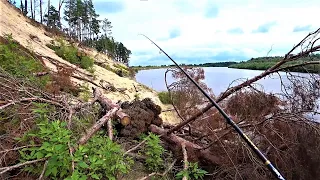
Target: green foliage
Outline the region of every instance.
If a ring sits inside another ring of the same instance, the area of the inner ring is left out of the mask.
[[[172,104],[172,102],[169,92],[165,91],[161,91],[163,92],[160,92],[159,91],[158,96],[160,100],[163,104]]]
[[[66,127],[66,122],[56,121],[49,122],[47,117],[48,109],[47,104],[36,103],[32,113],[38,114],[39,122],[37,128],[28,132],[23,140],[28,141],[32,144],[35,143],[31,140],[36,138],[37,142],[41,142],[41,146],[37,146],[25,148],[20,151],[21,161],[22,162],[38,159],[47,158],[48,164],[44,175],[50,179],[63,179],[65,178],[70,180],[77,179],[115,179],[122,174],[128,173],[130,167],[133,163],[132,159],[126,157],[125,158],[120,146],[113,142],[107,137],[105,132],[101,132],[95,135],[84,145],[77,146],[76,139],[73,139],[74,133]],[[38,163],[26,166],[24,170],[38,175],[42,172],[43,164]],[[70,154],[69,149],[70,147],[76,149],[72,157]],[[75,171],[72,171],[72,162],[75,162]]]
[[[152,133],[151,133],[145,138],[146,140],[146,146],[144,152],[147,158],[145,164],[146,162],[147,169],[151,171],[159,171],[163,166],[163,161],[162,157],[161,157],[164,152],[164,148],[160,145],[160,137]]]
[[[84,146],[79,146],[79,148],[74,155],[74,159],[77,165],[76,170],[83,173],[90,177],[94,179],[100,179],[104,178],[111,179],[116,179],[117,175],[128,173],[130,166],[134,162],[129,158],[124,158],[123,153],[121,150],[121,147],[113,142],[105,135],[99,134],[101,135],[96,135],[90,139],[88,143]]]
[[[92,72],[92,69],[94,64],[94,60],[80,52],[75,46],[71,45],[67,45],[62,41],[64,40],[59,40],[59,46],[51,45],[49,44],[46,46],[54,50],[58,56],[68,61],[73,64],[78,65],[82,68],[89,70]]]
[[[38,77],[34,76],[33,72],[34,73],[41,72],[45,70],[42,65],[40,61],[36,58],[36,56],[21,46],[16,42],[13,40],[12,35],[5,35],[4,39],[0,38],[0,67],[4,69],[5,71],[18,78],[25,78],[38,85],[43,88],[50,80],[49,76]]]
[[[188,168],[187,170],[183,170],[176,174],[176,179],[182,179],[183,177],[187,177],[189,179],[203,179],[204,175],[206,175],[208,172],[199,168],[197,163],[188,162]]]
[[[38,138],[44,143],[39,147],[35,147],[25,148],[19,152],[22,158],[22,162],[36,159],[48,158],[48,164],[46,169],[45,176],[53,178],[64,177],[70,173],[70,168],[72,159],[69,153],[68,143],[70,142],[71,135],[71,131],[65,128],[67,123],[58,121],[51,122],[47,122],[43,121],[44,122],[38,124],[39,131],[35,133],[28,133],[27,136],[30,137],[34,137]],[[39,173],[41,169],[39,169],[40,167],[27,166],[24,170],[35,173]]]
[[[80,97],[86,102],[88,102],[91,96],[92,96],[91,93],[91,92],[87,83],[83,85],[80,87],[81,92],[80,93]]]

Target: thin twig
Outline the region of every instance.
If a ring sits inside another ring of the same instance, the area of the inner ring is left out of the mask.
[[[19,168],[23,166],[39,162],[47,160],[47,158],[44,158],[35,160],[29,161],[27,161],[23,163],[17,164],[12,166],[4,167],[0,168],[0,175],[4,174],[4,173],[14,169]]]

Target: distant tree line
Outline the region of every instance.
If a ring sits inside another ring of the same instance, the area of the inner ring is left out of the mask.
[[[43,7],[44,3],[44,0],[20,0],[20,3],[16,0],[8,0],[8,2],[20,8],[21,12],[26,16],[38,21],[42,24],[44,24],[50,28],[65,32],[70,37],[89,47],[95,48],[100,52],[106,53],[111,58],[115,61],[124,63],[128,65],[131,52],[130,50],[126,48],[122,42],[117,42],[112,36],[112,26],[110,21],[106,18],[102,20],[98,19],[100,15],[96,13],[92,0],[59,0],[58,6],[56,7],[51,4],[50,0],[47,0],[47,7]],[[63,25],[62,20],[66,22],[65,26]],[[40,15],[36,18],[36,14]]]
[[[230,65],[229,67],[232,68],[244,69],[261,70],[265,70],[273,66],[278,62],[284,58],[283,56],[268,56],[270,57],[265,57],[251,58],[251,59],[247,61],[243,61],[239,63]],[[295,61],[289,62],[284,66],[282,68],[288,67],[292,66],[292,68],[283,69],[285,70],[295,72],[300,72],[319,73],[320,71],[320,64],[311,64],[303,66],[294,67],[294,65],[300,64],[304,62],[311,61],[320,61],[320,54],[313,54],[306,57],[302,57]]]

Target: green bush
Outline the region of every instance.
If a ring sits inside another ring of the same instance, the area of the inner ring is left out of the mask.
[[[164,148],[160,145],[160,137],[152,133],[151,133],[145,138],[146,142],[146,146],[144,152],[147,158],[146,161],[147,169],[154,172],[155,171],[159,171],[163,166],[163,161],[162,157],[161,157],[164,152]]]
[[[172,102],[169,92],[165,91],[161,91],[163,92],[160,92],[159,91],[158,96],[160,100],[163,104],[172,104]]]
[[[59,40],[59,42],[60,46],[56,46],[51,44],[47,44],[47,48],[48,47],[54,50],[57,55],[62,58],[73,64],[78,65],[82,68],[85,69],[89,70],[93,67],[94,63],[94,60],[88,56],[82,54],[75,46],[71,45],[67,45],[61,40]]]
[[[176,179],[182,179],[183,177],[187,177],[187,179],[203,179],[204,175],[206,175],[208,172],[199,168],[198,169],[198,164],[196,163],[189,162],[188,165],[188,169],[186,170],[184,170],[180,171],[177,175],[176,173]]]
[[[30,130],[22,140],[34,143],[31,139],[35,139],[42,145],[25,148],[20,151],[21,157],[21,162],[45,158],[47,162],[47,167],[44,175],[50,179],[63,179],[65,178],[70,180],[77,179],[116,179],[121,175],[128,172],[130,170],[130,166],[133,162],[132,159],[125,157],[119,145],[113,142],[107,137],[105,132],[99,132],[95,135],[84,145],[77,145],[74,133],[66,127],[66,122],[62,122],[58,120],[50,122],[46,115],[48,112],[45,105],[40,104],[32,111],[37,115],[39,123],[36,129]],[[40,175],[44,164],[38,163],[26,166],[23,170]],[[76,149],[72,157],[70,154],[69,149],[70,147]],[[75,162],[75,171],[72,170],[72,162]]]

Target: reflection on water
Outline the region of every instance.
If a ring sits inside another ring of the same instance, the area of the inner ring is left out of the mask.
[[[263,71],[254,70],[236,69],[229,68],[225,67],[205,67],[205,82],[213,91],[215,95],[218,95],[226,90],[232,81],[239,79],[241,80],[233,82],[232,87],[248,79],[258,75]],[[139,71],[136,75],[136,80],[141,83],[150,87],[157,91],[165,91],[167,90],[165,85],[164,76],[166,69],[153,69],[151,70],[143,70]],[[266,77],[256,82],[258,88],[261,90],[261,88],[268,93],[281,93],[281,85],[280,76],[284,84],[289,83],[285,72],[281,72],[278,74],[274,74]],[[170,76],[168,76],[168,83],[171,83],[175,80]],[[307,76],[307,74],[299,73],[292,73],[302,76]]]

